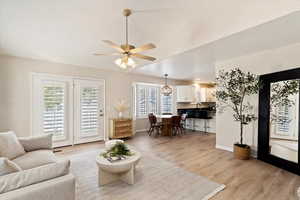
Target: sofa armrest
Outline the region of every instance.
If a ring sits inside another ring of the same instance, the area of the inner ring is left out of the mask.
[[[0,199],[3,200],[75,200],[75,177],[71,174],[67,174],[67,175],[59,177],[35,184],[31,185],[15,190],[6,193],[0,194]]]
[[[20,143],[22,144],[26,152],[35,151],[35,150],[50,149],[50,151],[53,147],[52,140],[52,134],[47,134],[45,135],[29,137],[18,138]]]
[[[0,194],[8,192],[22,188],[27,186],[45,181],[62,176],[63,176],[69,173],[70,161],[68,160],[62,160],[56,163],[53,163],[30,169],[2,176],[0,176]]]

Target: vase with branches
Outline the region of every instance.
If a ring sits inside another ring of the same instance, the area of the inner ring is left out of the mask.
[[[217,82],[218,86],[217,89],[216,96],[218,100],[218,108],[219,112],[225,111],[223,109],[230,108],[233,112],[233,118],[240,123],[240,141],[234,145],[234,151],[239,150],[237,153],[239,154],[244,151],[243,155],[238,155],[235,153],[236,157],[243,159],[248,159],[250,155],[250,146],[244,143],[244,136],[243,138],[244,130],[244,126],[257,119],[255,115],[253,110],[253,106],[248,98],[253,95],[258,93],[260,85],[258,76],[252,73],[248,72],[243,72],[240,68],[235,68],[229,71],[220,70],[217,77]],[[237,150],[235,147],[239,147]]]
[[[114,109],[118,112],[118,116],[119,118],[123,118],[123,113],[129,109],[129,106],[125,100],[121,99],[121,101],[120,99],[114,107]]]

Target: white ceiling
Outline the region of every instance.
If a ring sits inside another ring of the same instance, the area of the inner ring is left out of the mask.
[[[297,11],[283,17],[281,17],[271,21],[237,33],[190,50],[168,58],[156,63],[143,66],[136,71],[140,73],[146,73],[154,76],[158,74],[162,75],[167,72],[173,79],[196,80],[199,82],[213,82],[215,79],[215,62],[250,54],[262,51],[281,47],[296,43],[300,43],[300,11]]]
[[[187,79],[210,77],[213,72],[205,64],[213,58],[201,47],[196,51],[200,51],[204,54],[192,53],[190,59],[168,59],[172,56],[189,50],[241,31],[275,19],[300,9],[300,0],[228,0],[224,1],[216,0],[87,0],[53,0],[49,1],[33,0],[22,1],[18,0],[0,0],[0,53],[17,56],[90,67],[119,70],[113,63],[114,57],[96,57],[91,54],[98,52],[113,52],[110,48],[100,42],[104,39],[108,39],[120,43],[124,42],[124,19],[121,13],[123,8],[131,8],[138,11],[129,18],[130,34],[129,41],[137,46],[150,42],[157,44],[156,49],[144,53],[159,58],[158,63],[166,58],[162,65],[150,66],[144,66],[134,72],[139,73],[161,76],[166,72],[170,74],[170,78]],[[190,65],[185,62],[188,60],[195,60],[203,65],[199,68],[198,64]],[[142,61],[138,61],[141,66],[150,63]],[[181,70],[171,66],[178,66],[185,69]]]

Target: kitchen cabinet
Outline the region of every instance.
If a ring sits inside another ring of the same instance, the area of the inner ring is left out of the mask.
[[[182,86],[178,86],[176,87],[177,97],[177,102],[188,103],[194,102],[195,100],[195,87],[191,85],[186,85]]]
[[[206,88],[206,102],[216,102],[216,88],[214,87],[210,87],[212,88]]]

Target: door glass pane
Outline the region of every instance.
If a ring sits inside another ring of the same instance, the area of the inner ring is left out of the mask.
[[[65,97],[64,99],[65,92],[65,88],[62,86],[47,84],[49,85],[44,85],[43,90],[43,100],[44,104],[43,121],[43,127],[44,133],[51,134],[53,134],[55,140],[64,139],[65,137],[64,131],[65,123]]]
[[[283,81],[271,83],[270,92],[271,90],[270,103],[270,129],[269,148],[271,154],[278,157],[294,162],[298,162],[298,135],[299,97],[299,80],[286,80],[288,81]]]
[[[80,114],[81,112],[80,119],[80,127],[81,133],[82,135],[86,135],[97,134],[99,125],[98,119],[99,111],[99,89],[96,87],[82,87],[80,93],[80,103],[81,101],[80,110]]]

